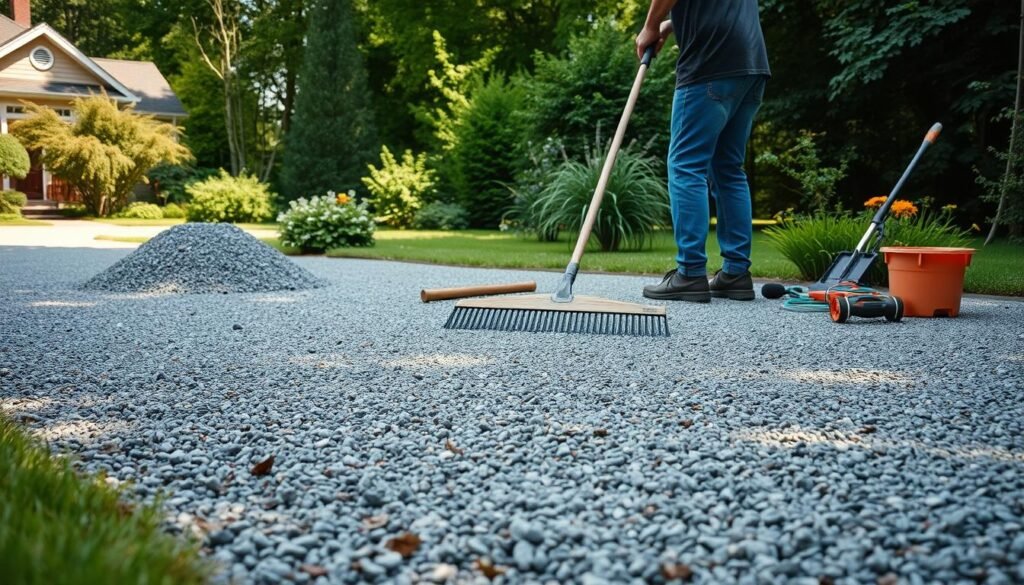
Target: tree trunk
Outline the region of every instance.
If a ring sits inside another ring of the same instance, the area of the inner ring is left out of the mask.
[[[1007,163],[1003,179],[1003,185],[996,213],[984,245],[988,244],[994,239],[1006,202],[1011,173],[1014,172],[1013,165],[1019,131],[1019,121],[1021,116],[1022,94],[1024,90],[1024,0],[1021,1],[1021,14],[1018,62],[1017,83],[1016,94],[1009,145],[1007,153]]]

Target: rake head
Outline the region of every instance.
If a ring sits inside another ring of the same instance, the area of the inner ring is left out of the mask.
[[[669,336],[666,312],[663,307],[640,305],[577,295],[571,303],[554,303],[548,295],[527,295],[489,299],[471,299],[458,302],[445,325],[446,329],[571,333],[665,337]]]

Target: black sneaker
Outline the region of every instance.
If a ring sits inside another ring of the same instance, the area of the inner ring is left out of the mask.
[[[754,300],[755,296],[752,280],[751,273],[747,271],[740,275],[731,275],[719,270],[710,283],[710,295],[716,298],[726,298],[734,300],[748,301]]]
[[[690,277],[683,277],[677,269],[667,272],[660,284],[645,286],[643,290],[643,297],[660,300],[679,300],[693,302],[708,303],[711,299],[708,282],[706,276]]]

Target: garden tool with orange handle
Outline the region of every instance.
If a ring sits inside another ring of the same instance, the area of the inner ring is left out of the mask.
[[[877,255],[879,246],[884,236],[884,223],[897,196],[928,147],[935,143],[942,129],[942,124],[936,123],[930,129],[912,160],[882,206],[876,212],[867,230],[854,250],[841,252],[834,259],[832,264],[823,276],[811,288],[815,290],[825,290],[838,284],[851,282],[859,284],[866,284],[866,278]]]

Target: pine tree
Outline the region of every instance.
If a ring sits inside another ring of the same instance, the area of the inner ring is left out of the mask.
[[[314,0],[308,14],[307,41],[303,67],[299,77],[294,120],[285,140],[284,158],[279,191],[288,199],[318,195],[329,191],[342,192],[360,187],[360,180],[379,150],[367,77],[362,57],[358,49],[351,0]]]

